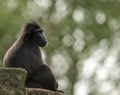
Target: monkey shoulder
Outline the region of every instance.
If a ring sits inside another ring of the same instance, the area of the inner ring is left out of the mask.
[[[24,55],[28,53],[25,53],[27,49],[27,47],[26,49],[24,44],[20,44],[17,40],[8,50],[5,55],[3,61],[4,64],[9,64],[7,63],[12,64],[15,62],[20,62],[21,60],[19,59],[25,58],[23,57],[27,55]]]

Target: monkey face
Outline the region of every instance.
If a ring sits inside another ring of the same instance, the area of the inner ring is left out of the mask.
[[[47,41],[43,32],[43,30],[37,23],[33,22],[26,24],[24,30],[25,34],[26,32],[25,41],[31,42],[31,41],[38,45],[38,46],[43,47],[47,44]]]
[[[46,46],[47,42],[47,41],[42,29],[37,29],[34,34],[32,39],[33,39],[34,42],[41,47],[42,47]]]

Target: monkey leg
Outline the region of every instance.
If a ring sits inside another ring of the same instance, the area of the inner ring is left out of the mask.
[[[26,87],[31,88],[45,88],[43,86],[38,83],[34,82],[27,82],[26,85]]]

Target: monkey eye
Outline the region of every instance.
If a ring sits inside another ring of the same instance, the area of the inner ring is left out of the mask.
[[[44,30],[42,29],[37,29],[34,31],[38,32],[42,32]]]

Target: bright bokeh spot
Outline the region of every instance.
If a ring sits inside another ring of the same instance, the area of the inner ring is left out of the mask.
[[[38,7],[41,7],[45,9],[49,8],[50,7],[52,2],[50,1],[52,0],[35,0],[36,4],[40,6]]]
[[[62,75],[66,73],[69,68],[69,63],[68,62],[62,54],[56,54],[52,56],[52,65],[53,69],[56,74],[59,73],[59,75]],[[62,70],[61,71],[61,69],[62,69]]]
[[[72,16],[75,21],[80,23],[81,22],[85,19],[85,17],[84,10],[82,8],[78,9],[74,10],[74,11]]]
[[[74,95],[88,95],[88,87],[86,83],[87,82],[81,81],[83,82],[80,81],[76,83],[74,87],[74,88],[76,92],[75,91]]]
[[[7,5],[8,9],[11,11],[15,9],[18,5],[18,0],[8,0]]]
[[[96,14],[95,18],[97,23],[100,24],[104,24],[106,20],[106,16],[103,12],[99,11],[96,13]]]
[[[64,46],[65,45],[68,47],[72,45],[73,43],[73,37],[70,35],[65,35],[63,39]]]
[[[84,38],[84,34],[82,30],[78,28],[76,29],[75,30],[73,34],[73,38],[74,36],[75,41],[73,45],[73,49],[77,52],[78,52],[82,51],[86,43],[85,44]]]

